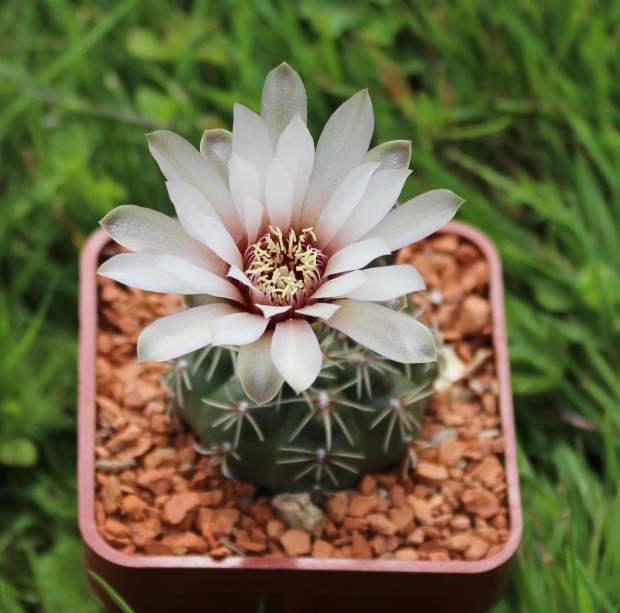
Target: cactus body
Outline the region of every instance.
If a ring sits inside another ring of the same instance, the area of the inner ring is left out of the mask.
[[[321,342],[324,358],[321,374],[312,387],[301,395],[296,395],[286,384],[273,400],[260,407],[248,398],[235,374],[235,352],[227,348],[211,348],[188,355],[172,364],[169,382],[178,414],[195,432],[205,453],[231,478],[252,483],[269,492],[333,491],[353,487],[363,474],[385,470],[405,459],[409,442],[418,434],[422,416],[428,402],[436,372],[436,363],[404,365],[383,358],[322,325]]]

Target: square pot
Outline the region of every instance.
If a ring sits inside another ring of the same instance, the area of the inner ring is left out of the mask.
[[[351,611],[358,613],[403,608],[428,612],[457,610],[463,613],[482,612],[496,602],[506,587],[515,553],[521,537],[522,524],[516,455],[516,449],[500,259],[491,242],[480,232],[462,223],[452,222],[441,230],[441,234],[454,234],[475,244],[486,258],[490,269],[489,297],[492,309],[492,334],[499,390],[499,407],[505,446],[504,455],[511,536],[497,555],[478,561],[420,561],[238,557],[229,557],[221,561],[198,555],[174,556],[129,555],[114,549],[98,533],[95,521],[95,498],[96,364],[98,302],[95,276],[102,250],[111,240],[103,230],[94,233],[85,246],[81,259],[79,395],[79,522],[85,545],[86,569],[100,576],[139,613],[165,611],[256,611],[261,602],[268,612],[325,613]],[[92,587],[101,596],[110,612],[118,609],[89,576]]]

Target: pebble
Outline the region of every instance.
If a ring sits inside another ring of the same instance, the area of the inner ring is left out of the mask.
[[[283,547],[285,552],[288,557],[297,557],[307,555],[311,550],[311,537],[308,532],[297,529],[290,529],[283,534],[280,538],[280,542]]]

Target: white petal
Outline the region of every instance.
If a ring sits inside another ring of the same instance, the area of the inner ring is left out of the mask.
[[[367,234],[364,238],[379,237],[384,238],[392,251],[398,249],[422,239],[436,231],[453,218],[459,206],[465,201],[449,190],[442,189],[428,192],[409,201],[388,214],[376,227]]]
[[[274,147],[286,127],[294,116],[298,113],[305,124],[307,117],[307,101],[305,88],[299,75],[287,64],[283,63],[268,74],[263,88],[261,104],[261,115],[269,131]]]
[[[255,342],[240,348],[236,364],[236,373],[244,390],[248,397],[258,404],[261,405],[273,399],[280,389],[284,381],[273,362],[270,354],[273,332],[267,331]]]
[[[302,309],[297,309],[296,313],[312,317],[316,317],[326,321],[330,319],[340,307],[339,305],[328,303],[317,303]]]
[[[261,316],[252,314],[245,312],[241,312],[223,317],[214,322],[211,327],[212,343],[215,346],[225,346],[223,345],[237,346],[246,345],[254,342],[260,338],[264,332],[268,324],[269,320]]]
[[[404,184],[411,171],[407,170],[388,170],[376,172],[371,178],[365,193],[342,229],[331,242],[327,251],[337,250],[358,240],[378,224],[390,211],[396,202]]]
[[[274,333],[271,348],[271,357],[277,369],[294,391],[298,394],[310,387],[318,376],[321,370],[323,356],[316,335],[307,321],[291,319],[277,324]]]
[[[266,300],[265,294],[256,288],[250,281],[246,275],[242,270],[235,266],[231,266],[228,272],[228,276],[240,282],[251,290],[253,294],[255,302],[260,302]]]
[[[281,314],[291,309],[291,305],[285,306],[280,306],[278,307],[269,305],[261,304],[255,304],[263,313],[266,318],[270,318],[277,315]]]
[[[281,228],[285,233],[291,225],[294,188],[292,179],[282,162],[276,157],[270,163],[268,168],[266,177],[265,194],[267,209],[269,215],[270,225]]]
[[[240,221],[231,204],[231,196],[227,186],[219,175],[213,168],[193,146],[181,137],[169,131],[159,130],[147,136],[150,150],[166,179],[170,181],[179,180],[192,184],[201,191],[216,211],[222,221],[236,239],[241,236],[242,228]]]
[[[292,180],[293,186],[293,196],[292,227],[298,227],[302,208],[313,167],[315,153],[313,139],[302,117],[297,114],[283,132],[278,142],[276,152],[276,158],[282,162]]]
[[[397,312],[371,302],[362,302],[354,300],[343,299],[336,302],[341,308],[329,321],[330,327],[340,331],[359,343],[389,359],[404,363],[422,363],[436,360],[436,347],[434,338],[430,330],[411,316],[402,312]]]
[[[363,271],[354,271],[324,282],[318,290],[312,295],[312,299],[325,298],[332,298],[344,296],[363,284],[367,280]]]
[[[368,151],[365,157],[365,161],[373,161],[380,162],[380,171],[391,169],[408,169],[411,157],[411,141],[398,140],[384,143]]]
[[[234,300],[243,303],[245,302],[241,293],[235,286],[224,278],[214,274],[177,257],[163,255],[165,256],[157,256],[152,264],[158,269],[172,274],[193,287],[197,288],[201,294],[206,294],[217,297]]]
[[[186,222],[192,226],[194,235],[203,243],[207,246],[223,260],[229,264],[240,268],[243,266],[241,254],[236,244],[221,221],[217,218],[204,215],[195,215],[187,218]]]
[[[220,317],[234,313],[236,309],[225,303],[217,303],[204,306],[195,307],[157,320],[142,331],[138,340],[138,358],[139,362],[152,361],[163,362],[195,351],[211,343],[210,327],[213,321]]]
[[[155,265],[158,258],[167,256],[147,254],[119,254],[104,262],[99,268],[97,273],[103,276],[138,289],[155,292],[186,295],[206,293],[201,289],[196,287],[168,270],[162,270]],[[194,265],[187,263],[190,267]]]
[[[353,168],[362,163],[370,142],[374,125],[374,117],[368,91],[360,91],[338,108],[328,121],[318,141],[312,176],[310,180],[301,217],[303,227],[314,226],[324,207],[338,186]]]
[[[273,156],[273,149],[268,129],[264,121],[260,116],[249,109],[239,104],[234,104],[232,153],[251,163],[257,168],[262,188],[264,183],[267,167]],[[261,193],[259,199],[263,199]]]
[[[376,238],[355,243],[346,247],[335,253],[330,258],[324,274],[331,275],[352,270],[357,270],[362,268],[375,259],[379,257],[391,253],[384,239]]]
[[[176,180],[166,182],[166,186],[171,200],[175,208],[179,221],[188,234],[197,240],[200,240],[195,231],[193,224],[187,222],[187,218],[191,216],[200,215],[205,215],[211,217],[218,217],[214,209],[204,196],[202,192],[192,185],[183,181]]]
[[[248,196],[244,202],[244,216],[246,227],[246,232],[248,244],[253,244],[257,239],[260,228],[262,223],[264,211],[263,205],[257,200],[250,196]]]
[[[254,164],[237,156],[234,152],[229,159],[229,174],[230,188],[234,205],[240,219],[244,222],[244,202],[247,197],[251,197],[259,201],[262,196],[262,188],[258,171]]]
[[[323,211],[315,227],[319,245],[322,247],[328,244],[332,239],[339,232],[354,209],[358,204],[365,192],[371,177],[379,165],[375,162],[370,162],[353,168],[338,188]]]
[[[190,237],[178,222],[154,210],[132,205],[123,205],[108,213],[100,222],[102,226],[115,241],[124,247],[136,253],[167,254],[182,257],[195,264],[200,265],[214,272],[223,273],[224,263],[202,244]]]
[[[223,129],[213,129],[209,130],[205,130],[200,145],[200,151],[202,155],[211,165],[226,185],[228,185],[228,164],[232,150],[232,133]]]
[[[365,269],[364,273],[367,279],[365,283],[346,295],[347,298],[366,301],[385,301],[425,289],[425,283],[417,270],[409,265],[394,265]]]

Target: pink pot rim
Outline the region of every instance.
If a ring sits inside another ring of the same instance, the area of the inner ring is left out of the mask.
[[[79,407],[78,439],[79,523],[84,542],[97,555],[116,565],[131,568],[180,568],[286,570],[458,574],[472,574],[488,572],[503,565],[513,557],[521,539],[523,526],[517,468],[515,431],[505,317],[501,260],[492,242],[479,230],[460,222],[451,222],[438,232],[455,234],[471,241],[483,252],[490,266],[490,300],[492,308],[493,334],[497,374],[500,389],[499,401],[505,445],[504,452],[510,522],[510,536],[503,548],[493,557],[477,561],[412,561],[298,558],[290,559],[233,556],[217,562],[207,555],[165,556],[131,555],[122,553],[110,546],[98,533],[95,522],[95,464],[94,439],[96,420],[96,389],[95,370],[97,339],[97,290],[95,274],[102,248],[111,240],[105,231],[101,229],[93,233],[83,248],[80,261]]]

